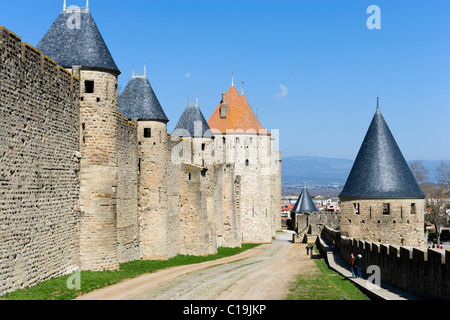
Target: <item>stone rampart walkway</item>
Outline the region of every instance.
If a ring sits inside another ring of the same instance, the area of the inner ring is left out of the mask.
[[[323,249],[326,250],[326,257],[329,267],[344,276],[348,278],[358,286],[362,290],[367,293],[367,294],[383,300],[422,300],[422,299],[407,292],[400,290],[382,282],[379,287],[367,281],[367,277],[359,278],[352,278],[352,274],[348,265],[342,258],[339,253],[333,254],[331,247],[330,247],[320,235],[318,238]]]

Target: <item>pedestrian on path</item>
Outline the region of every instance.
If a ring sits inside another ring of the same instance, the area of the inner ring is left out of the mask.
[[[311,255],[313,255],[314,245],[311,245],[310,247],[310,251]]]
[[[306,247],[307,255],[309,255],[310,248],[308,244]]]
[[[357,256],[355,265],[356,267],[356,277],[358,278],[362,278],[361,267],[362,269],[362,256],[361,254],[357,254],[359,255]]]
[[[356,268],[355,263],[356,265],[356,259],[353,253],[351,253],[350,264],[351,266],[352,278],[355,278],[355,274]]]

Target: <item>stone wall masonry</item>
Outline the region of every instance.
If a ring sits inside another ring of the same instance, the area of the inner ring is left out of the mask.
[[[175,207],[175,211],[170,212],[168,208],[168,189],[170,184],[168,182],[168,168],[170,164],[168,160],[169,146],[169,141],[167,135],[167,127],[165,123],[158,121],[138,121],[138,128],[139,152],[139,201],[140,239],[141,257],[148,260],[163,259],[167,259],[173,256],[168,238],[172,232],[170,214],[178,211]],[[144,137],[144,131],[150,129],[150,136]]]
[[[38,50],[25,43],[16,35],[0,26],[0,238],[0,295],[21,288],[34,285],[46,279],[67,274],[79,263],[78,249],[79,243],[79,209],[78,205],[79,191],[78,181],[79,163],[79,81],[64,69],[56,65],[54,61],[40,54]]]
[[[341,199],[341,218],[340,229],[343,234],[349,237],[373,242],[377,242],[423,248],[425,247],[425,240],[423,228],[424,224],[424,215],[425,203],[423,199],[364,199],[356,198],[354,199]],[[383,204],[386,203],[390,205],[390,214],[383,214]],[[354,203],[359,204],[359,214],[355,214]],[[415,209],[414,214],[411,205],[415,203]]]
[[[117,234],[117,204],[119,165],[118,159],[119,141],[117,136],[119,128],[117,109],[117,93],[116,89],[117,79],[116,75],[108,72],[89,70],[80,70],[80,77],[81,84],[80,105],[81,139],[80,149],[81,153],[80,192],[80,203],[82,208],[80,242],[80,251],[81,269],[94,271],[115,270],[119,269],[119,258]],[[86,91],[86,81],[94,81],[93,93]]]
[[[441,300],[450,300],[450,251],[448,250],[443,253],[439,251],[431,249],[424,250],[412,247],[397,246],[367,242],[350,238],[343,236],[338,231],[325,227],[322,232],[322,236],[330,245],[334,239],[337,247],[345,261],[349,261],[351,253],[363,255],[363,271],[366,271],[368,266],[374,265],[379,267],[381,272],[381,282],[386,283],[415,295],[426,299]]]
[[[123,263],[140,259],[139,233],[138,196],[138,180],[139,176],[138,163],[138,146],[137,123],[131,122],[117,113],[116,117],[118,124],[118,130],[117,134],[118,144],[118,177],[117,200],[117,234],[119,263]]]

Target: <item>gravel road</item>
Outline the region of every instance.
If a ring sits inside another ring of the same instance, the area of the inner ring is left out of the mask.
[[[290,240],[293,234],[286,232],[278,235],[277,240],[272,244],[263,245],[232,257],[189,266],[184,266],[167,269],[126,281],[110,287],[102,289],[78,298],[80,300],[279,300],[284,299],[289,292],[289,285],[302,270],[314,267],[313,261],[306,256],[305,245],[293,244]]]

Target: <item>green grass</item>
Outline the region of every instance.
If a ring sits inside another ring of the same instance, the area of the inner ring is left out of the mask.
[[[321,255],[320,258],[314,261],[318,269],[314,272],[299,275],[290,290],[290,293],[286,299],[290,300],[370,300],[365,294],[361,292],[359,288],[348,279],[336,272],[328,268],[328,266],[324,258]],[[315,246],[315,253],[319,255],[317,248]]]
[[[71,300],[98,289],[118,283],[127,279],[131,279],[141,275],[176,266],[187,265],[220,259],[226,257],[235,255],[260,245],[261,244],[243,244],[241,248],[219,248],[217,254],[201,257],[180,255],[168,260],[161,260],[149,261],[145,260],[129,262],[120,265],[120,270],[116,271],[104,271],[100,272],[82,271],[80,274],[81,286],[80,290],[70,290],[67,285],[67,280],[72,276],[69,275],[44,281],[35,286],[14,292],[1,297],[8,300]]]

